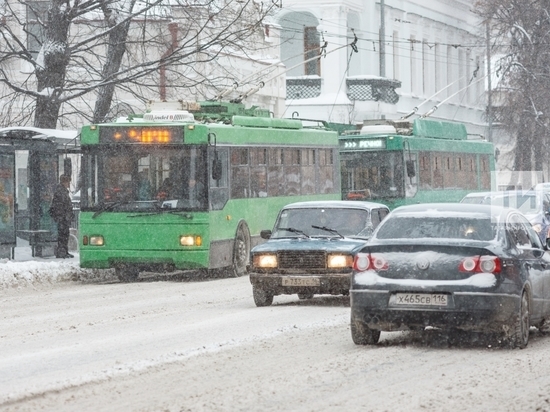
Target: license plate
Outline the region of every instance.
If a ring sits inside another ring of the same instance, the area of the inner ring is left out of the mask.
[[[290,277],[286,276],[288,277],[282,277],[282,285],[285,286],[320,286],[320,279],[316,277]]]
[[[448,306],[448,295],[444,294],[435,294],[413,293],[395,293],[390,299],[390,304],[397,305],[429,306]]]

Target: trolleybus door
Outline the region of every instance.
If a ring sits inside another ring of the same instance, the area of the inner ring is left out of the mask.
[[[13,149],[8,149],[1,147],[0,150],[0,257],[5,258],[13,258],[13,249],[16,245],[15,218],[15,153]]]

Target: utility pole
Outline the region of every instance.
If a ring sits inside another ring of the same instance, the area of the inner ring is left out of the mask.
[[[486,26],[486,32],[487,62],[487,111],[488,125],[487,138],[489,142],[492,142],[492,84],[491,80],[492,76],[491,69],[491,61],[490,38],[490,23],[491,22],[487,21]]]
[[[381,77],[386,77],[385,69],[385,14],[384,16],[385,8],[385,0],[380,0],[380,22],[379,41],[380,53],[379,51],[380,57],[380,69],[379,67]]]

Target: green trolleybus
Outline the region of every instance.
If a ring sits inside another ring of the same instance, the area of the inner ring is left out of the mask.
[[[495,164],[493,144],[481,139],[469,139],[464,124],[421,118],[411,121],[406,120],[394,121],[379,121],[365,124],[360,131],[339,136],[342,188],[342,199],[366,199],[383,203],[392,208],[406,204],[432,202],[451,202],[460,201],[466,194],[474,191],[493,190]]]
[[[338,164],[338,137],[336,132],[304,127],[300,120],[271,118],[268,111],[255,108],[245,109],[242,104],[216,102],[190,103],[180,101],[159,103],[151,106],[147,113],[128,117],[112,123],[87,125],[81,129],[82,164],[81,169],[81,208],[79,223],[80,265],[84,268],[114,268],[118,277],[125,281],[135,280],[141,271],[169,272],[183,270],[195,270],[198,274],[218,269],[229,269],[236,275],[245,274],[251,247],[260,242],[260,230],[273,225],[278,212],[287,203],[303,200],[340,198],[340,180]]]

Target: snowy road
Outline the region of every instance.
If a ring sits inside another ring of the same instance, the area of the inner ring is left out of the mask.
[[[272,307],[255,308],[248,277],[206,281],[193,281],[183,278],[163,280],[149,279],[132,284],[123,284],[111,280],[64,281],[42,286],[1,291],[0,342],[0,411],[96,411],[281,411],[400,410],[419,411],[550,410],[550,335],[544,336],[532,328],[530,345],[524,351],[499,348],[475,339],[452,347],[441,334],[384,333],[377,347],[358,347],[352,343],[349,330],[349,299],[342,297],[317,297],[310,301],[299,301],[296,296],[276,297]]]

